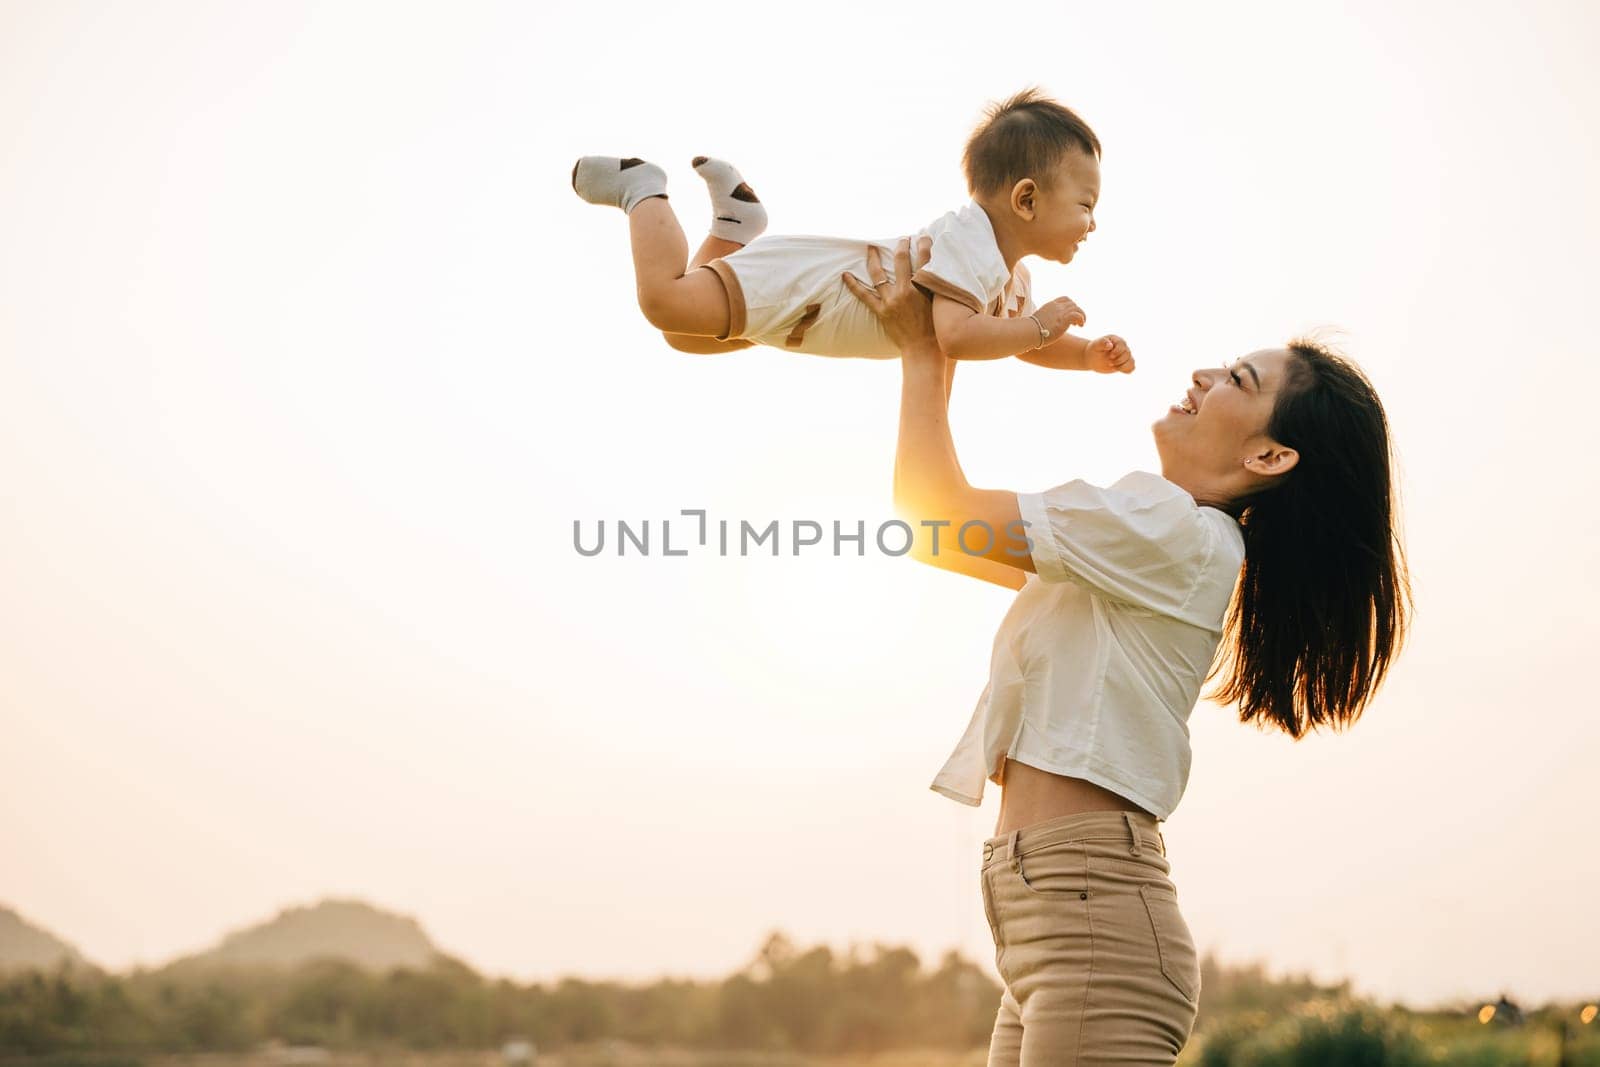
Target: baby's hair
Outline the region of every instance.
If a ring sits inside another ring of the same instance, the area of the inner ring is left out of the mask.
[[[1101,155],[1101,143],[1088,124],[1075,113],[1031,87],[986,110],[985,117],[968,140],[963,156],[963,166],[971,195],[991,195],[1010,188],[1021,179],[1030,177],[1043,184],[1064,153],[1077,150],[1098,159]]]

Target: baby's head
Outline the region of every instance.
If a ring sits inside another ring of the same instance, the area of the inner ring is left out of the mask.
[[[1101,144],[1092,130],[1077,114],[1033,89],[1027,89],[990,109],[967,142],[962,161],[971,195],[983,206],[996,228],[1020,243],[1022,252],[1065,263],[1072,259],[1080,242],[1095,229],[1093,211],[1099,198]]]

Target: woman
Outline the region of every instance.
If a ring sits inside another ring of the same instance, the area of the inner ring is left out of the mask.
[[[1196,370],[1186,397],[1152,426],[1162,475],[1134,472],[1106,489],[1075,480],[1038,495],[972,488],[961,471],[946,419],[953,369],[935,342],[927,299],[910,284],[912,252],[902,240],[890,279],[870,252],[871,289],[847,276],[852,291],[876,313],[902,352],[903,388],[895,476],[896,508],[913,524],[948,522],[942,550],[918,546],[924,561],[1021,590],[996,634],[989,681],[968,728],[932,788],[976,806],[988,779],[1004,789],[996,835],[983,845],[982,891],[1004,989],[991,1041],[989,1065],[1172,1064],[1192,1031],[1201,986],[1196,948],[1177,903],[1159,827],[1180,799],[1190,766],[1186,720],[1206,679],[1221,678],[1214,699],[1238,705],[1242,721],[1281,728],[1295,738],[1324,725],[1341,728],[1358,718],[1399,650],[1409,609],[1409,591],[1392,508],[1388,429],[1379,399],[1357,368],[1313,343],[1259,351],[1227,367]],[[951,547],[951,534],[970,522],[981,527],[960,542],[971,554]],[[1002,533],[1026,522],[1027,549]]]

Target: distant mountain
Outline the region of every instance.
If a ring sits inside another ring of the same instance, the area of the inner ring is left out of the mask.
[[[279,966],[289,968],[319,957],[336,957],[373,971],[384,972],[397,968],[426,969],[440,954],[415,919],[381,910],[363,901],[351,899],[327,899],[310,906],[287,908],[269,921],[229,933],[214,949],[172,962],[168,967],[183,970],[213,966]]]
[[[98,969],[75,948],[49,932],[30,923],[10,908],[0,905],[0,971],[35,969],[53,971],[63,963],[72,971],[90,971]]]

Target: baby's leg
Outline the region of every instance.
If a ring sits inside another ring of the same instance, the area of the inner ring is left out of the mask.
[[[663,337],[671,348],[690,354],[718,354],[752,347],[753,342],[742,340],[719,341],[714,338],[663,331]],[[708,235],[689,263],[689,273],[695,273],[697,268],[713,260],[730,254],[744,247],[742,243]]]
[[[720,279],[711,271],[694,270],[686,272],[687,244],[682,229],[665,198],[653,198],[637,206],[629,216],[630,230],[639,305],[649,323],[665,332],[713,338],[726,334],[730,319],[729,300]]]
[[[712,203],[713,218],[708,235],[689,263],[689,271],[739,250],[766,230],[767,216],[764,207],[737,169],[724,161],[700,155],[692,161],[692,166],[707,184]],[[751,347],[753,342],[742,340],[723,341],[664,331],[663,338],[676,350],[694,354],[715,354]]]
[[[730,316],[727,295],[714,272],[695,270],[686,275],[687,244],[682,230],[665,197],[665,175],[659,168],[639,160],[584,156],[574,167],[572,180],[575,191],[588,202],[620,206],[628,215],[639,305],[649,323],[664,331],[712,338],[727,332]]]

